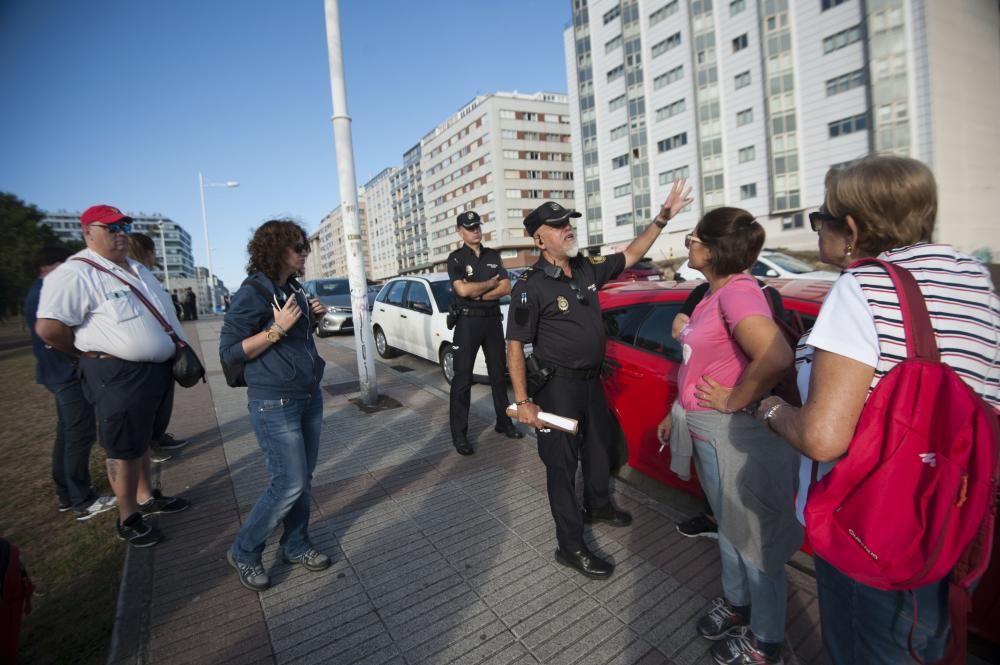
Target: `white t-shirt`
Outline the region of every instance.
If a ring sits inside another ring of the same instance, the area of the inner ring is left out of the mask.
[[[165,362],[175,354],[175,345],[157,319],[129,288],[115,277],[71,257],[44,279],[36,318],[55,319],[74,329],[76,347],[83,351],[104,352],[132,362]],[[74,255],[94,261],[138,288],[173,328],[180,338],[187,341],[169,295],[146,268],[129,258],[129,265],[138,277],[87,248]]]
[[[816,322],[806,338],[806,351],[796,359],[797,367],[797,383],[803,402],[807,398],[814,350],[819,349],[850,358],[873,368],[877,366],[879,355],[879,343],[872,313],[861,287],[852,274],[844,273],[834,284],[823,303]],[[805,525],[804,511],[811,482],[813,460],[801,455],[799,474],[799,489],[796,499],[796,516]],[[831,470],[836,462],[819,464],[817,479],[821,478]]]

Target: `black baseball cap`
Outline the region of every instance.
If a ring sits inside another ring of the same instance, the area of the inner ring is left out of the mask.
[[[481,224],[480,216],[474,211],[468,211],[461,214],[457,217],[456,225],[468,229],[472,229]]]
[[[579,218],[583,214],[573,209],[568,209],[553,201],[547,201],[535,209],[524,219],[523,224],[530,236],[534,236],[538,229],[543,225],[559,225],[571,218]]]

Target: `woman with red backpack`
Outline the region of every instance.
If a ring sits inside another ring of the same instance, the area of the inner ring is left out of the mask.
[[[929,168],[917,160],[895,156],[870,156],[844,169],[828,172],[824,205],[810,216],[822,260],[846,269],[828,294],[814,327],[799,346],[796,355],[803,406],[796,409],[775,396],[762,401],[757,416],[802,454],[797,510],[815,551],[823,643],[828,664],[887,663],[964,659],[964,604],[968,601],[968,587],[984,569],[992,527],[989,503],[996,500],[996,417],[1000,404],[1000,304],[986,267],[950,246],[931,242],[937,209],[936,183]],[[961,644],[949,649],[949,604],[958,623],[952,632]]]

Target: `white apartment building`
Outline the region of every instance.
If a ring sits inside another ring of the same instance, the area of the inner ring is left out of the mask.
[[[525,215],[546,200],[554,200],[567,207],[575,207],[569,113],[566,95],[541,92],[530,94],[500,92],[478,96],[421,139],[421,165],[426,231],[429,236],[429,260],[437,270],[443,269],[449,253],[461,243],[456,231],[455,217],[465,210],[476,210],[483,220],[483,244],[498,250],[508,267],[530,265],[537,259],[531,238],[525,234],[522,224]]]
[[[419,142],[404,153],[402,167],[396,170],[392,178],[393,212],[397,227],[397,253],[400,273],[412,273],[429,272],[433,267],[430,259],[422,183],[421,162],[421,146]]]
[[[317,232],[319,236],[319,259],[320,273],[311,277],[331,277],[335,276],[344,277],[348,276],[346,241],[343,221],[343,206],[341,205],[326,216],[321,222]],[[366,194],[363,187],[358,191],[358,213],[362,240],[366,239],[368,235],[366,216]],[[371,264],[368,242],[360,242],[366,271]],[[309,246],[314,247],[311,241]]]
[[[668,227],[649,255],[656,260],[684,254],[683,237],[706,210],[723,205],[747,208],[766,226],[768,247],[815,249],[816,241],[804,217],[822,202],[826,171],[880,150],[909,155],[930,164],[939,182],[938,239],[985,259],[1000,256],[1000,232],[985,213],[996,203],[995,184],[1000,178],[1000,124],[994,120],[1000,96],[1000,15],[997,3],[966,0],[573,0],[573,23],[564,33],[571,119],[577,207],[584,212],[588,243],[606,250],[620,248],[647,225],[676,177],[687,177],[695,188],[696,202]]]
[[[394,167],[387,167],[365,184],[363,189],[366,203],[367,234],[366,239],[371,263],[366,265],[367,279],[375,281],[381,281],[399,274],[399,266],[397,242],[397,223],[394,210],[393,181],[398,169]]]

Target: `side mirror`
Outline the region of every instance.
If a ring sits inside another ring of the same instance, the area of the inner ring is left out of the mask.
[[[779,273],[776,270],[772,269],[768,269],[766,273],[764,274],[768,277],[770,277],[774,278],[779,277]]]

